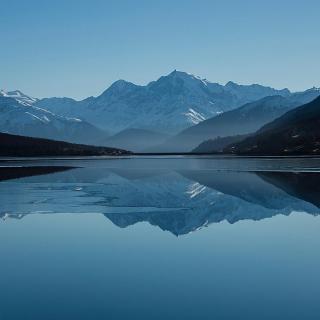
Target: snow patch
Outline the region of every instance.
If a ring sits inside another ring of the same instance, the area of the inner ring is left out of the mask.
[[[24,112],[27,114],[31,116],[35,119],[41,121],[42,123],[46,123],[47,121],[42,118],[35,115],[27,111],[28,112]]]
[[[197,124],[207,119],[200,113],[191,108],[189,108],[188,112],[184,113],[184,114],[188,119],[190,121],[194,124]]]

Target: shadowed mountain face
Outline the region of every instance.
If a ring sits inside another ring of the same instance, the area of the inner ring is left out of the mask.
[[[178,134],[170,138],[161,145],[155,147],[149,151],[170,152],[176,151],[183,152],[188,152],[194,149],[201,143],[207,140],[222,137],[242,135],[253,133],[267,123],[281,116],[287,112],[303,104],[311,101],[320,95],[320,90],[313,89],[300,93],[296,93],[289,96],[284,96],[278,95],[265,97],[259,100],[253,102],[247,103],[240,107],[203,121],[198,124],[184,130]],[[201,152],[210,152],[210,147],[204,150],[202,147]],[[231,143],[236,141],[231,141]]]
[[[140,222],[146,222],[177,235],[187,234],[214,223],[225,221],[232,223],[247,219],[256,221],[279,214],[288,215],[292,212],[303,212],[315,215],[320,214],[320,189],[316,186],[320,185],[320,173],[262,172],[249,172],[221,171],[193,168],[196,162],[187,168],[175,169],[161,168],[157,170],[148,168],[126,168],[125,164],[112,167],[89,167],[67,170],[67,168],[35,168],[31,169],[9,168],[2,180],[13,178],[22,178],[17,180],[8,180],[0,182],[0,200],[2,204],[1,216],[5,218],[12,217],[20,217],[32,213],[81,213],[98,212],[103,214],[117,226],[124,228]]]
[[[264,126],[254,134],[240,142],[232,144],[224,149],[225,153],[230,153],[252,155],[320,155],[320,132],[319,128],[320,122],[320,96],[313,101],[288,112],[282,116]]]

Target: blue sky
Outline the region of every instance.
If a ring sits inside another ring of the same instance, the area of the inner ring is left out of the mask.
[[[139,84],[144,84],[176,69],[193,73],[214,82],[224,83],[230,80],[240,83],[259,83],[279,88],[286,87],[295,90],[300,90],[315,86],[320,86],[320,45],[319,36],[320,24],[319,20],[320,2],[311,0],[299,1],[250,1],[158,0],[113,1],[37,0],[0,0],[0,87],[6,89],[19,89],[27,93],[38,97],[55,96],[68,96],[80,99],[92,95],[98,95],[115,80],[124,79]]]

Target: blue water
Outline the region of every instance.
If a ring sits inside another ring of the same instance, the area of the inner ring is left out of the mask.
[[[320,293],[320,217],[320,161],[316,159],[252,159],[176,158],[138,159],[114,160],[49,160],[2,162],[0,170],[0,291],[0,320],[23,319],[261,319],[319,319],[320,311],[319,297]]]

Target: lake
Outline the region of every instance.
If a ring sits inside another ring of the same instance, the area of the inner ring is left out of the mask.
[[[320,231],[320,158],[234,158],[204,157],[149,157],[115,158],[4,160],[0,161],[0,316],[0,320],[103,319],[291,319],[319,319],[320,315]]]

